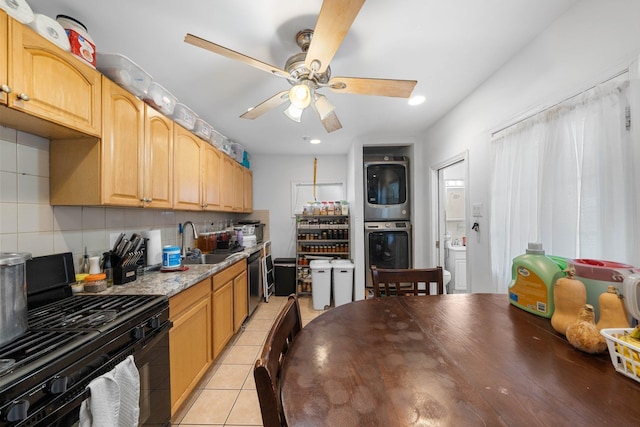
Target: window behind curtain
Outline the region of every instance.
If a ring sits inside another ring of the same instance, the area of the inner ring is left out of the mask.
[[[640,241],[636,223],[638,217],[637,200],[640,189],[634,168],[638,167],[638,142],[627,125],[631,93],[627,74],[621,77],[600,85],[504,130],[495,135],[492,140],[493,165],[490,239],[493,277],[498,292],[506,292],[511,278],[511,266],[513,258],[525,252],[528,242],[542,242],[546,253],[571,258],[590,258],[622,262],[640,266],[635,241]]]

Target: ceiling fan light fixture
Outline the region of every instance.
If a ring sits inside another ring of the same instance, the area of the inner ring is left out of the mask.
[[[309,86],[305,84],[297,84],[292,87],[289,92],[289,98],[292,105],[301,110],[309,106],[311,101],[311,90]]]
[[[301,121],[301,117],[304,109],[296,107],[292,102],[289,107],[285,110],[284,109],[284,114],[290,119],[295,122],[300,123]]]
[[[321,120],[324,120],[329,114],[335,110],[335,106],[329,102],[326,96],[319,94],[315,94],[314,98],[314,104],[319,116]]]

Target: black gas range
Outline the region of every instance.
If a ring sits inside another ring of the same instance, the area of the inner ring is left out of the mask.
[[[129,356],[133,356],[140,375],[140,426],[167,426],[170,420],[170,393],[168,331],[172,325],[168,317],[168,300],[165,296],[142,295],[72,295],[32,308],[28,312],[28,329],[23,335],[0,347],[0,427],[51,426],[69,427],[78,421],[80,406],[90,393],[87,387],[92,380],[110,371]]]

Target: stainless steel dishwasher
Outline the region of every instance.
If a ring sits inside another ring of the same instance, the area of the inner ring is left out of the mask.
[[[260,273],[260,250],[250,255],[247,260],[248,278],[248,316],[251,316],[257,307],[262,298],[263,294]]]

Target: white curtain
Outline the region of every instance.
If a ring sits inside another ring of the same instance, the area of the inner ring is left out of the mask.
[[[640,234],[637,222],[640,188],[638,168],[638,146],[640,139],[634,138],[640,123],[631,119],[631,128],[627,127],[626,112],[639,100],[634,73],[631,72],[576,96],[498,133],[493,138],[492,193],[490,235],[493,279],[498,292],[506,292],[511,279],[512,258],[524,253],[529,242],[542,242],[546,254],[574,258],[589,258],[622,262],[640,266],[638,245]]]

